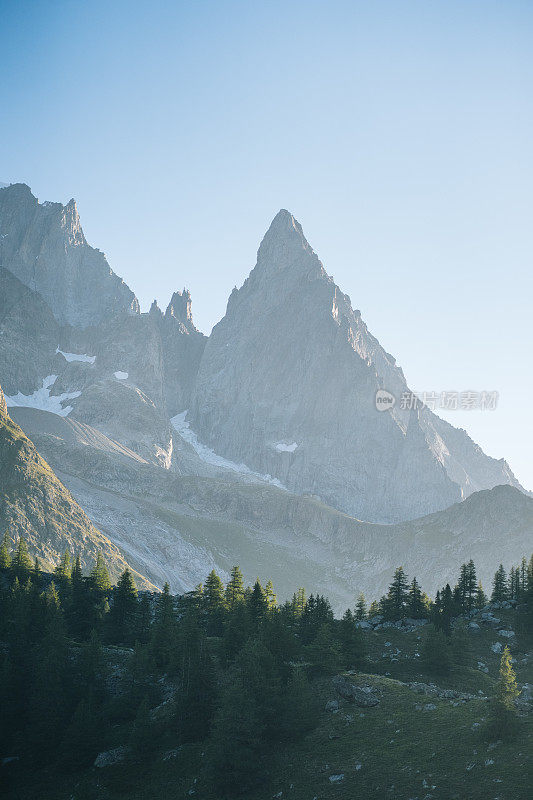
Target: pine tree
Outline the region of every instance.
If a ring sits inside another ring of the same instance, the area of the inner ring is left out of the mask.
[[[341,664],[342,658],[339,644],[334,638],[332,632],[331,625],[324,623],[320,627],[315,637],[311,643],[304,647],[305,659],[311,663],[310,672],[312,676],[323,674],[330,674],[338,670]]]
[[[212,570],[206,579],[203,589],[203,603],[205,611],[207,615],[208,635],[215,636],[221,636],[224,622],[227,603],[226,602],[223,583],[216,571]]]
[[[512,659],[509,647],[505,646],[501,658],[499,676],[496,692],[491,704],[491,712],[488,722],[488,728],[487,732],[491,737],[510,738],[515,734],[518,726],[517,714],[514,702],[519,693],[515,673],[512,666]]]
[[[435,603],[433,608],[432,617],[433,622],[436,627],[447,635],[451,633],[451,625],[452,619],[456,610],[456,605],[450,585],[446,584],[442,591],[437,593]]]
[[[472,559],[467,563],[462,565],[458,587],[459,589],[459,600],[462,612],[470,612],[474,605],[477,588],[477,580],[475,566]]]
[[[243,601],[245,593],[244,590],[244,581],[242,573],[239,566],[237,565],[232,568],[230,575],[230,580],[227,585],[226,590],[226,599],[229,608],[233,608],[237,604]]]
[[[99,552],[94,566],[90,575],[90,580],[95,590],[102,594],[107,594],[111,588],[111,584],[108,571],[102,554]]]
[[[158,595],[154,621],[151,629],[150,646],[150,651],[156,667],[163,672],[173,673],[177,668],[178,660],[178,631],[176,614],[174,606],[174,600],[170,592],[169,584],[165,583],[162,592]]]
[[[33,565],[33,563],[29,555],[26,540],[21,536],[18,541],[12,563],[13,574],[22,582],[26,581],[30,575]]]
[[[409,585],[403,567],[399,566],[395,571],[393,580],[389,587],[388,593],[382,604],[382,609],[385,616],[388,620],[398,620],[407,614],[409,602]]]
[[[301,617],[306,607],[306,593],[304,587],[300,587],[293,595],[291,603],[291,606],[293,613],[296,618]]]
[[[365,596],[362,592],[358,596],[355,608],[355,620],[360,621],[366,619],[367,613],[365,598]]]
[[[252,592],[247,603],[252,625],[256,630],[266,614],[268,609],[267,598],[258,578],[253,587]]]
[[[288,681],[285,694],[284,713],[281,721],[281,728],[280,732],[283,739],[287,739],[300,742],[304,736],[316,726],[319,716],[319,709],[315,691],[311,687],[304,669],[299,665],[292,667],[292,673]]]
[[[125,569],[120,577],[113,593],[113,603],[109,615],[109,635],[112,642],[131,645],[135,642],[138,618],[138,608],[137,591],[133,577],[129,569]]]
[[[175,711],[178,734],[181,742],[191,742],[202,741],[208,735],[214,711],[216,692],[216,677],[213,663],[205,637],[201,632],[194,614],[188,613],[181,621],[180,627],[179,644],[180,658],[179,662],[181,690],[176,697]]]
[[[71,563],[70,553],[68,549],[65,550],[59,564],[55,567],[54,574],[59,580],[59,582],[70,580],[72,572]]]
[[[528,583],[527,579],[528,575],[527,560],[523,556],[520,567],[519,586],[519,595],[520,599],[523,599],[527,593],[527,587]]]
[[[479,581],[477,587],[475,602],[475,609],[482,610],[487,605],[488,601],[487,597],[484,591],[482,586],[481,581]]]
[[[380,608],[380,604],[377,600],[373,600],[369,608],[368,614],[368,618],[371,618],[376,616],[380,614],[381,609]]]
[[[11,541],[6,530],[4,534],[0,548],[0,570],[7,570],[11,566],[10,543]]]
[[[508,599],[508,595],[507,578],[505,570],[502,564],[500,564],[495,574],[493,582],[493,588],[491,596],[491,602],[501,602]]]
[[[410,617],[417,619],[426,617],[429,610],[426,596],[422,591],[415,576],[412,581],[409,588],[408,607],[408,612]]]
[[[277,597],[271,580],[269,579],[265,587],[265,593],[267,604],[268,611],[272,611],[276,608],[277,604]]]
[[[207,754],[207,770],[216,798],[232,798],[250,788],[257,780],[262,771],[263,753],[267,744],[271,743],[279,732],[283,709],[280,681],[273,657],[260,641],[250,640],[239,655],[231,671],[215,716]]]

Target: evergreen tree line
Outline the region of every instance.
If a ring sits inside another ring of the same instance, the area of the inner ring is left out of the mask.
[[[131,572],[126,568],[113,588],[101,554],[88,575],[83,575],[79,558],[65,551],[52,576],[41,572],[38,561],[30,558],[24,538],[11,550],[6,536],[0,548],[0,752],[16,755],[38,770],[45,763],[65,772],[91,765],[98,752],[117,745],[117,730],[128,747],[132,763],[144,762],[155,750],[200,741],[205,745],[205,788],[219,798],[231,796],[260,780],[268,766],[269,755],[281,742],[302,737],[315,726],[318,713],[311,684],[316,677],[345,669],[362,669],[365,664],[365,636],[357,622],[367,616],[364,598],[359,597],[355,607],[336,620],[327,598],[298,589],[289,601],[279,604],[271,582],[246,587],[240,567],[234,566],[226,586],[214,569],[195,590],[175,598],[166,583],[161,594],[138,593]],[[451,618],[479,603],[480,593],[472,562],[463,566],[456,588],[444,587],[432,604],[414,579],[409,583],[402,568],[397,569],[387,594],[377,608],[388,619],[429,616],[434,623],[425,644],[424,660],[429,671],[440,672],[462,662],[468,650],[461,626],[451,626]],[[531,560],[518,584],[517,597],[533,608],[533,573]],[[153,708],[163,702],[164,712],[154,715]]]
[[[368,609],[364,594],[359,594],[355,607],[355,620],[360,621],[380,615],[386,621],[396,621],[403,618],[430,619],[441,629],[448,631],[453,618],[466,615],[473,611],[482,609],[488,605],[489,599],[483,589],[481,582],[477,580],[475,563],[471,560],[461,566],[457,582],[452,590],[449,583],[436,593],[435,601],[431,601],[427,594],[423,592],[416,578],[409,581],[402,566],[396,569],[387,593],[378,601],[373,601]],[[533,591],[533,555],[529,561],[524,557],[519,566],[512,567],[508,575],[501,563],[494,575],[490,603],[510,602],[515,603],[526,602]]]

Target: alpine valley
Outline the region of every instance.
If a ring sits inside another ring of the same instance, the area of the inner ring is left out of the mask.
[[[176,290],[164,312],[155,304],[143,314],[133,291],[111,270],[103,253],[86,243],[75,203],[39,203],[26,184],[13,184],[0,189],[0,381],[3,391],[0,413],[0,519],[16,535],[26,535],[31,549],[51,567],[67,545],[88,567],[101,549],[114,576],[128,563],[142,585],[168,583],[174,592],[188,592],[214,567],[226,579],[232,565],[239,562],[246,578],[271,578],[283,599],[299,584],[327,593],[338,609],[351,605],[356,590],[376,598],[385,588],[396,565],[408,563],[428,592],[454,577],[463,562],[473,558],[484,583],[502,558],[511,565],[531,550],[533,499],[523,490],[505,461],[486,456],[464,431],[453,427],[425,407],[376,411],[375,393],[382,388],[399,397],[409,389],[402,370],[368,330],[360,313],[328,275],[293,216],[283,209],[275,216],[259,248],[256,264],[241,288],[230,293],[225,316],[207,338],[194,326],[189,292]]]

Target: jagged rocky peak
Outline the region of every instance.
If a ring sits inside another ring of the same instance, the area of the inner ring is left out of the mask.
[[[259,247],[256,268],[267,269],[271,272],[282,272],[291,267],[296,268],[304,266],[308,268],[313,267],[320,273],[325,274],[321,263],[306,239],[301,225],[289,211],[282,209],[275,216]]]
[[[182,292],[178,291],[174,292],[165,313],[166,317],[174,317],[187,326],[192,326],[192,302],[190,292],[185,287]]]
[[[188,419],[200,438],[221,455],[279,479],[290,490],[318,495],[329,504],[367,521],[392,523],[443,509],[474,491],[503,483],[518,483],[497,461],[484,455],[465,434],[447,425],[427,409],[405,409],[399,401],[409,389],[402,371],[367,328],[358,311],[353,311],[349,297],[336,286],[305,238],[301,226],[287,210],[277,213],[259,248],[256,265],[241,288],[232,292],[225,317],[215,326],[205,348],[198,373]],[[395,396],[396,405],[384,413],[377,408],[376,394],[382,388]]]
[[[0,228],[2,265],[11,272],[24,284],[41,295],[48,304],[58,322],[78,328],[86,328],[121,312],[140,313],[139,304],[133,292],[111,269],[103,253],[88,244],[83,233],[75,201],[71,200],[66,204],[46,202],[40,203],[26,184],[13,184],[0,190]]]
[[[149,314],[154,316],[157,318],[161,318],[162,316],[162,312],[158,305],[157,301],[158,300],[154,299],[151,305],[149,310]]]

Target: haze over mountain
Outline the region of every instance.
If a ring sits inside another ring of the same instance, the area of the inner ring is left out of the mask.
[[[462,558],[473,557],[491,569],[506,536],[509,560],[522,557],[531,535],[530,504],[505,461],[489,458],[470,438],[423,407],[376,410],[375,395],[382,388],[399,398],[409,389],[402,370],[368,330],[360,314],[328,275],[289,211],[277,213],[259,249],[257,263],[242,287],[231,292],[226,313],[208,339],[194,327],[189,292],[175,291],[164,313],[155,302],[148,313],[141,313],[134,294],[84,238],[75,204],[38,203],[27,186],[18,183],[0,190],[0,377],[11,414],[33,440],[95,524],[119,547],[137,570],[159,584],[168,579],[175,591],[190,589],[213,566],[225,574],[237,560],[251,579],[259,572],[276,579],[281,593],[306,580],[344,602],[357,587],[374,591],[386,581],[392,568],[407,558],[419,566],[419,578],[431,581],[432,564],[454,571]],[[480,503],[455,505],[476,491]],[[499,497],[509,525],[496,513]],[[508,483],[507,494],[492,488]]]

